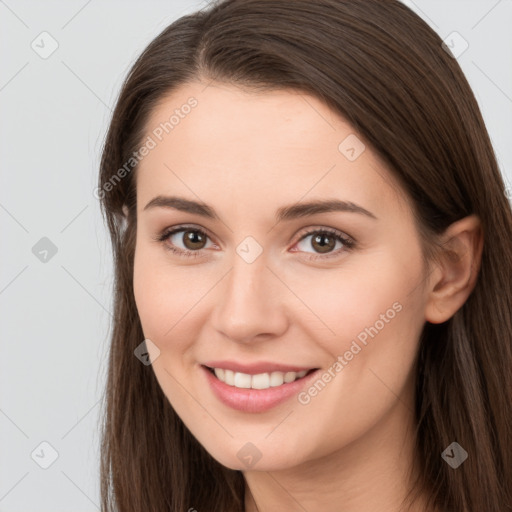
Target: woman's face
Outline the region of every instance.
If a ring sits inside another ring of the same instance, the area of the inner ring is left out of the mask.
[[[413,365],[425,316],[426,297],[420,241],[411,210],[397,183],[369,147],[365,148],[352,127],[316,98],[291,91],[248,93],[229,85],[191,83],[177,89],[157,106],[146,128],[144,157],[137,172],[137,232],[134,278],[135,298],[145,337],[160,349],[152,366],[162,390],[189,430],[215,459],[230,468],[267,470],[288,468],[341,451],[412,412]],[[217,378],[207,367],[217,367]]]

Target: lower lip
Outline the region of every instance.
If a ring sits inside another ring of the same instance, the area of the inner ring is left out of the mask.
[[[316,374],[318,370],[313,371],[305,376],[290,383],[286,383],[282,385],[261,390],[249,388],[239,388],[228,385],[221,381],[205,367],[201,365],[201,369],[205,375],[213,392],[222,403],[234,409],[245,412],[252,413],[258,413],[267,411],[291,398],[293,396],[298,394],[301,390]]]

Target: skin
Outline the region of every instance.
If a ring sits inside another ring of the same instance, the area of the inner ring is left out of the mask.
[[[413,388],[419,337],[425,322],[444,322],[462,306],[475,284],[482,244],[478,219],[470,216],[452,225],[440,241],[458,257],[442,258],[428,269],[423,262],[419,233],[407,198],[385,166],[369,146],[352,162],[337,147],[355,129],[318,99],[289,90],[255,93],[227,84],[194,82],[182,86],[161,100],[147,123],[147,135],[193,95],[199,103],[142,161],[137,171],[137,232],[133,289],[144,335],[161,350],[152,366],[161,388],[189,430],[219,463],[243,471],[247,483],[246,510],[264,512],[273,510],[339,512],[396,511],[407,490],[409,472],[413,467]],[[241,413],[219,402],[207,385],[199,364],[210,360],[273,361],[326,370],[350,348],[352,341],[398,302],[402,308],[306,406],[295,397],[264,413]],[[370,211],[377,219],[353,212],[328,212],[276,223],[275,210],[286,205],[329,197],[353,202]],[[180,232],[163,242],[154,241],[165,229],[182,224],[206,231],[208,236],[198,257],[179,256],[166,249],[166,245],[191,250]],[[143,209],[157,195],[172,195],[207,203],[218,213],[219,221],[165,207]],[[338,240],[328,259],[308,260],[308,256],[323,256],[311,236],[299,241],[307,231],[333,228],[357,241],[349,251]],[[252,236],[264,251],[253,263],[247,263],[235,250],[247,236]],[[250,469],[236,454],[249,441],[261,452],[261,459]]]

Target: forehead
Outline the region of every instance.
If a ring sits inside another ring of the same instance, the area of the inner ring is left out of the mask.
[[[153,111],[146,125],[145,141],[151,140],[152,148],[140,162],[137,172],[137,193],[141,209],[154,195],[180,192],[188,198],[216,198],[223,201],[248,201],[255,207],[276,209],[282,202],[296,202],[305,197],[335,197],[372,204],[373,210],[386,209],[389,202],[404,203],[405,199],[396,181],[376,154],[367,146],[349,123],[315,97],[297,91],[287,90],[256,92],[241,89],[229,84],[207,84],[196,82],[183,85],[161,99]]]

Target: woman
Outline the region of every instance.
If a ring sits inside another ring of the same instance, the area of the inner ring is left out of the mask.
[[[421,19],[397,1],[365,0],[224,0],[201,12],[183,17],[164,30],[143,52],[124,83],[104,145],[98,193],[112,238],[116,271],[115,308],[106,396],[102,451],[102,506],[104,511],[376,511],[501,512],[512,509],[512,319],[512,215],[490,140],[473,93],[457,63],[442,46],[442,41]]]

